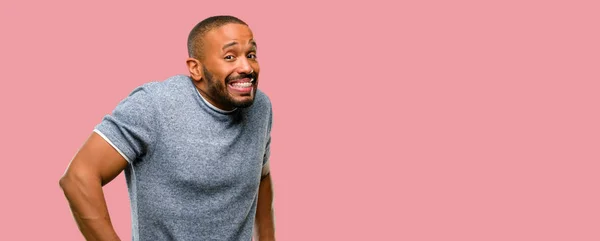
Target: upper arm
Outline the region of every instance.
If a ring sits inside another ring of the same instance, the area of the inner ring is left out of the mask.
[[[99,124],[95,127],[94,131],[77,153],[71,162],[65,174],[66,177],[75,177],[79,179],[83,178],[87,179],[94,178],[103,185],[109,182],[125,169],[129,163],[133,163],[140,157],[146,154],[152,143],[155,138],[156,124],[156,109],[151,96],[147,87],[149,85],[143,85],[133,90],[131,94],[120,102],[111,114],[105,116]]]
[[[104,185],[112,180],[122,171],[127,167],[128,163],[126,159],[112,146],[103,138],[97,133],[93,132],[73,158],[65,173],[65,177],[73,177],[99,181]]]

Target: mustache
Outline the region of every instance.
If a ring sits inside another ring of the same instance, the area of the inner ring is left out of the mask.
[[[250,72],[252,73],[245,74],[241,74],[237,76],[228,76],[226,80],[227,80],[227,83],[237,80],[247,78],[254,79],[254,81],[255,83],[257,79],[257,75],[256,72]]]

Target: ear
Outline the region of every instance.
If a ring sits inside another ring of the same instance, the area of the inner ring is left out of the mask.
[[[202,69],[202,63],[198,60],[194,58],[190,58],[186,59],[186,62],[191,78],[196,81],[200,81],[201,80],[203,76]]]

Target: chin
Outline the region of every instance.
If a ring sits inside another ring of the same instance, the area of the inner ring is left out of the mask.
[[[244,108],[252,106],[252,105],[254,102],[254,97],[248,96],[245,97],[239,98],[232,98],[230,101],[232,106],[234,106],[237,108]]]
[[[254,98],[250,99],[241,101],[236,101],[234,102],[234,106],[237,108],[245,108],[249,107],[253,104],[254,100]]]

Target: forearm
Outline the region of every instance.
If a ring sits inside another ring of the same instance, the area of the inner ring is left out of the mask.
[[[60,181],[60,185],[68,201],[75,220],[83,236],[88,240],[100,241],[109,240],[111,241],[120,240],[115,232],[110,219],[100,180],[92,178],[65,176]]]
[[[275,240],[274,222],[273,199],[273,191],[271,178],[269,174],[263,178],[260,183],[258,197],[255,226],[255,236],[256,240],[261,241],[268,241]]]

